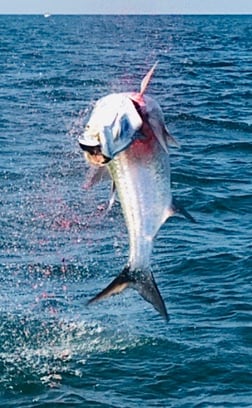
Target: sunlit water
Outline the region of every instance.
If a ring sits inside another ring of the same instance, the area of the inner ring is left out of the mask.
[[[0,129],[1,226],[0,281],[0,407],[213,407],[252,407],[252,374],[251,222],[252,82],[252,17],[139,17],[68,17],[52,16],[46,19],[42,16],[14,17],[1,16],[0,71],[1,92]],[[126,231],[119,204],[105,217],[103,209],[109,197],[110,185],[106,182],[86,191],[84,187],[87,168],[76,141],[94,101],[109,92],[138,90],[142,77],[157,59],[159,64],[149,91],[161,103],[168,128],[181,145],[181,149],[173,149],[171,155],[173,192],[198,221],[196,225],[176,216],[163,226],[156,240],[152,259],[153,271],[172,318],[167,326],[151,307],[132,291],[87,308],[86,301],[111,281],[127,261],[128,244]]]

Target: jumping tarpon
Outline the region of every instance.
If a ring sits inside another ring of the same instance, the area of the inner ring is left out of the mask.
[[[153,245],[153,240],[163,223],[178,210],[191,220],[195,221],[187,212],[176,204],[173,199],[170,186],[170,170],[168,144],[177,144],[166,128],[162,111],[156,100],[144,94],[154,71],[156,63],[142,80],[140,92],[130,92],[110,94],[98,100],[92,112],[83,134],[79,139],[80,147],[84,150],[87,161],[97,167],[97,174],[93,178],[98,180],[107,169],[113,181],[113,190],[117,192],[128,231],[129,239],[129,259],[123,270],[108,286],[89,301],[91,303],[121,292],[127,288],[136,289],[143,298],[152,304],[157,311],[168,321],[168,315],[167,310],[152,273],[150,265],[150,261]]]

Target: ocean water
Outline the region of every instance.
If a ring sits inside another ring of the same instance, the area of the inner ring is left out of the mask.
[[[0,254],[0,407],[44,407],[138,407],[252,407],[252,297],[251,293],[252,189],[251,183],[252,169],[252,16],[91,16],[0,16]],[[148,92],[162,105],[168,128],[181,145],[180,149],[171,148],[172,191],[197,220],[197,225],[179,217],[173,217],[161,229],[155,242],[152,260],[153,271],[171,318],[168,324],[136,293],[130,290],[121,295],[87,308],[86,301],[106,285],[120,272],[127,260],[128,242],[123,218],[118,202],[106,217],[102,209],[109,198],[110,184],[105,182],[88,190],[84,188],[87,169],[77,142],[94,101],[110,92],[138,90],[142,78],[157,59],[159,64]]]

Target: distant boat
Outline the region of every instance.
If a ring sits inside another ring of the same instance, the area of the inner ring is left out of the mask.
[[[51,14],[47,12],[48,13],[44,13],[44,17],[47,18],[51,16]]]

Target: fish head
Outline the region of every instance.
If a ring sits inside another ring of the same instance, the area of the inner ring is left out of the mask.
[[[85,153],[87,160],[96,165],[103,165],[107,163],[111,160],[118,154],[129,147],[135,139],[136,132],[142,127],[143,121],[128,93],[116,93],[105,96],[97,101],[82,135],[79,139],[80,146]]]

